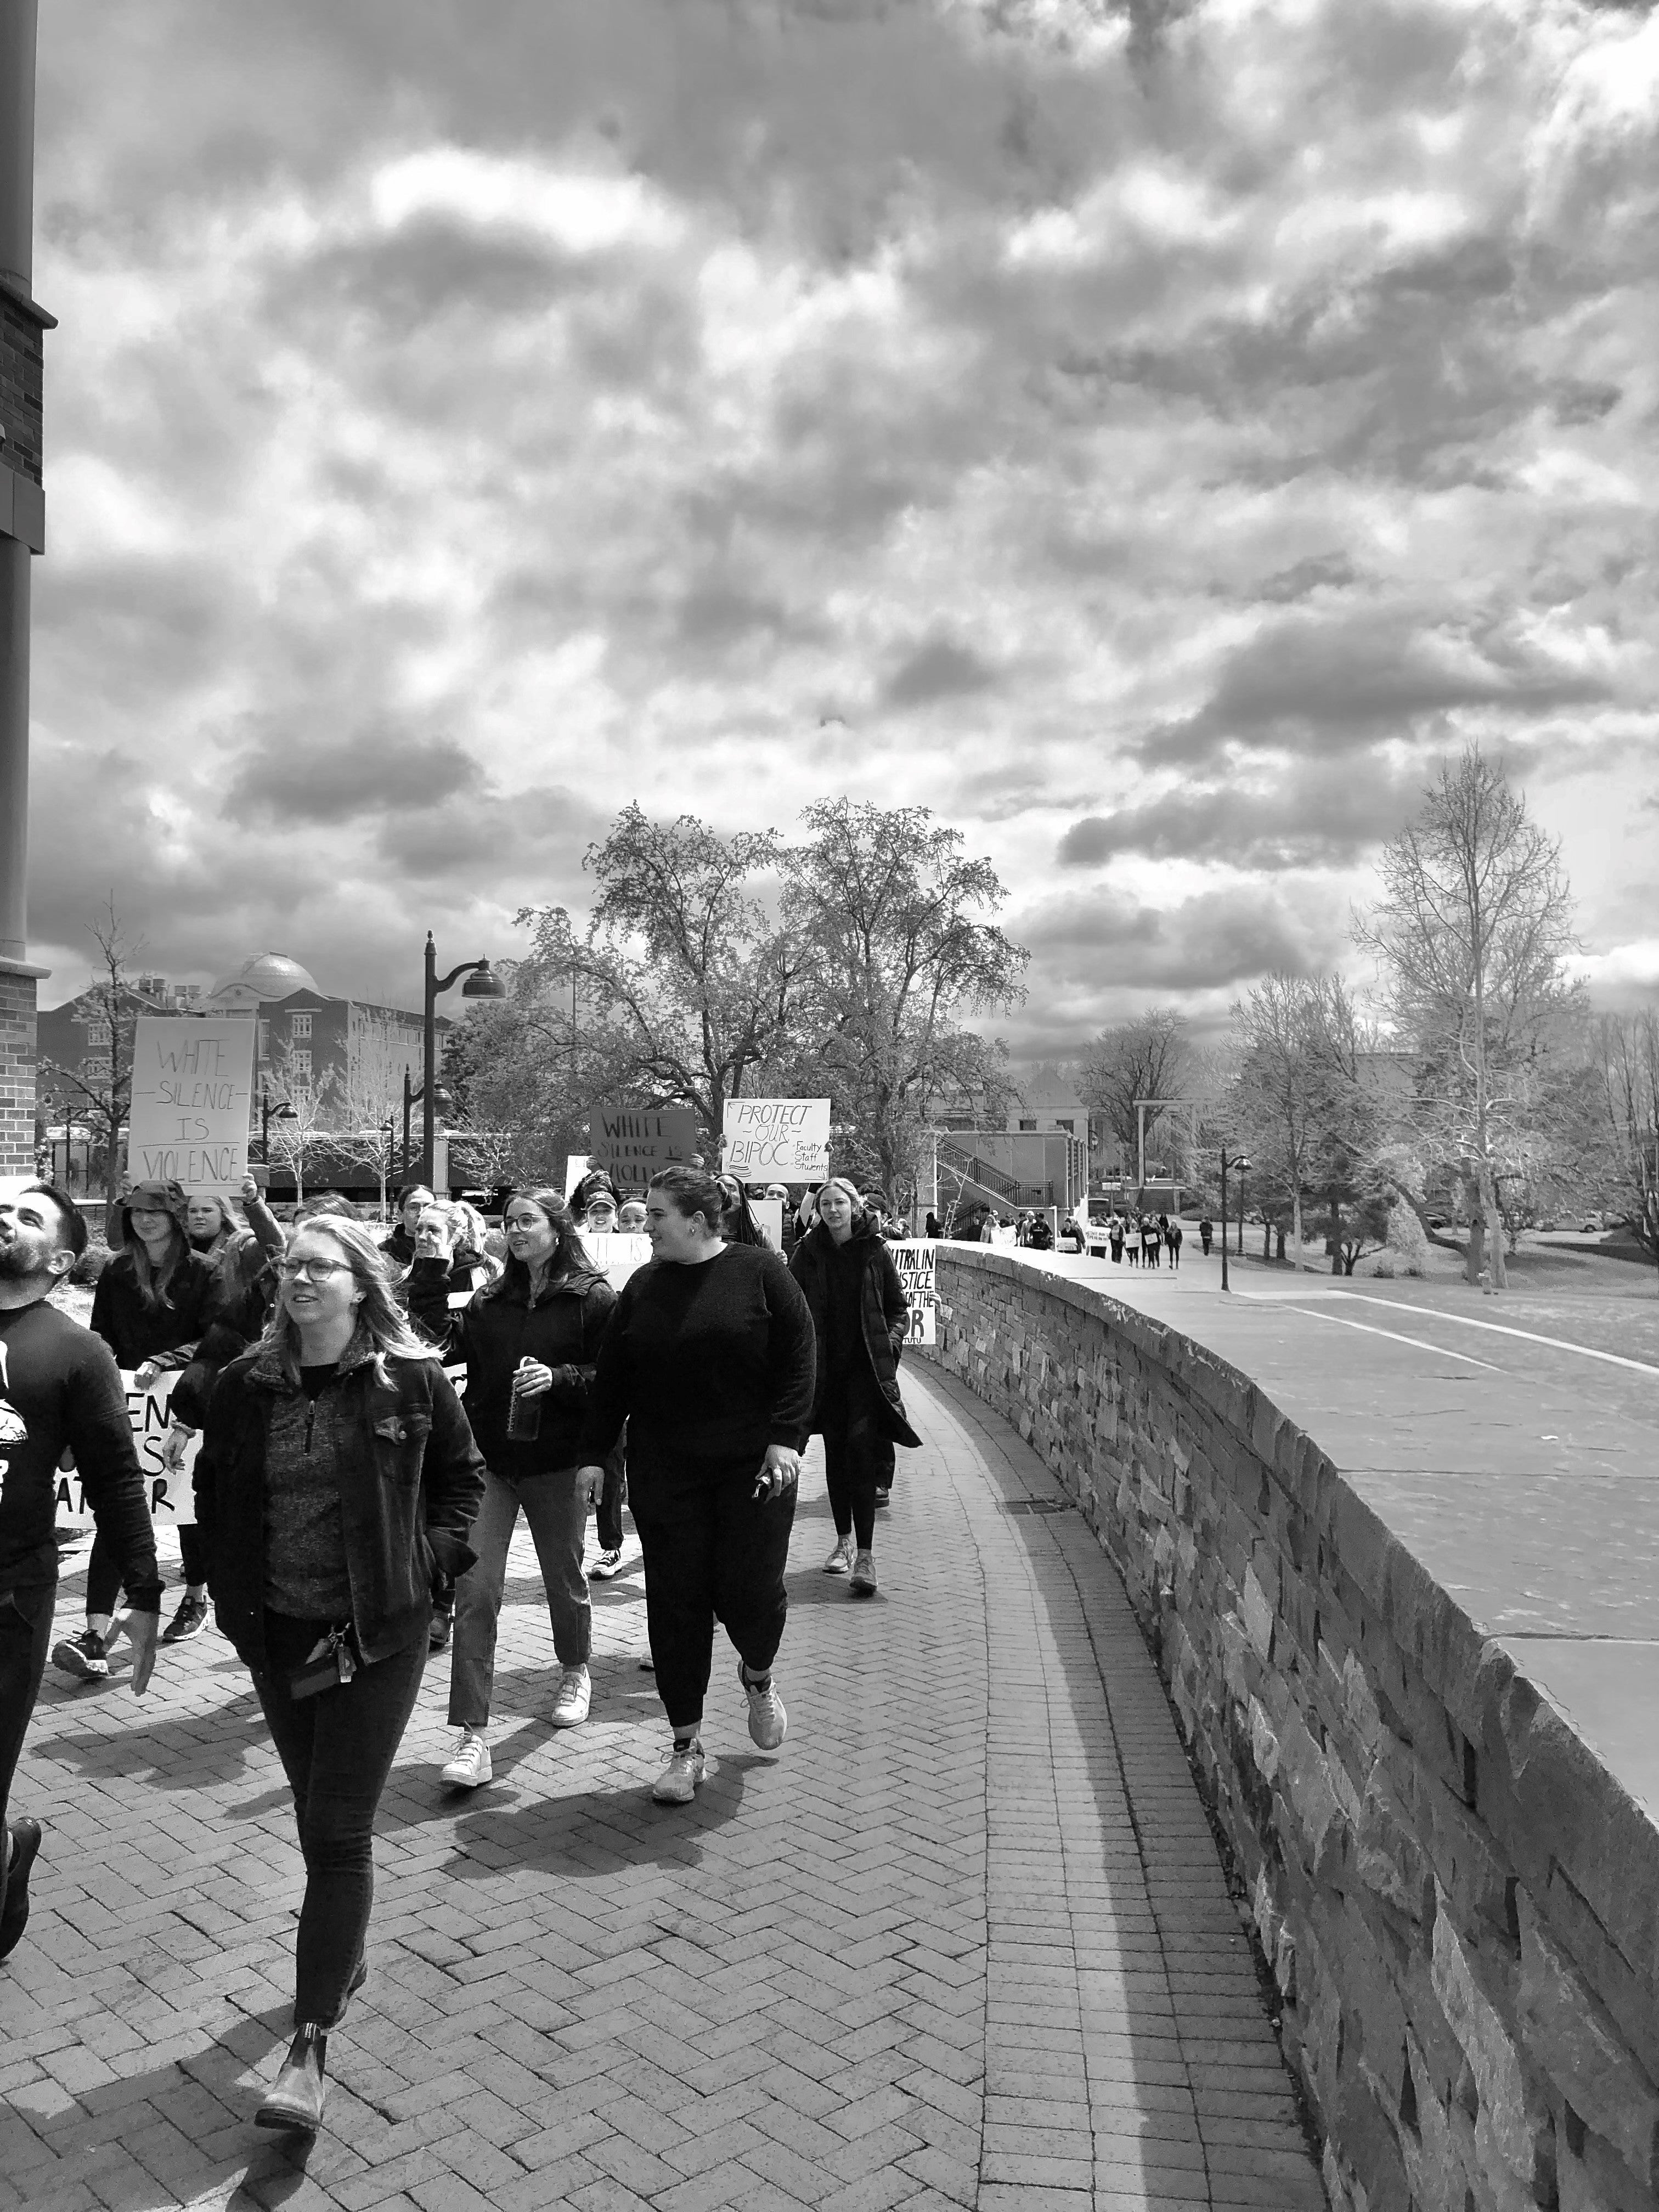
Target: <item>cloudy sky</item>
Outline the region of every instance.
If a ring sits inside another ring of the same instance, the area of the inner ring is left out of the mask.
[[[109,887],[157,969],[203,981],[267,946],[301,957],[327,988],[409,1000],[428,925],[446,960],[515,951],[520,904],[586,900],[580,855],[623,804],[788,832],[802,804],[828,793],[930,806],[994,860],[1011,892],[1004,921],[1034,956],[1015,1050],[1061,1052],[1149,999],[1212,1018],[1265,968],[1346,960],[1349,908],[1438,757],[1474,736],[1503,756],[1565,848],[1590,974],[1608,998],[1659,991],[1656,522],[1659,508],[1659,15],[1529,0],[289,0],[275,9],[197,0],[51,0],[42,8],[35,292],[61,321],[48,340],[48,558],[36,565],[33,942],[55,1002],[85,978],[84,920]]]

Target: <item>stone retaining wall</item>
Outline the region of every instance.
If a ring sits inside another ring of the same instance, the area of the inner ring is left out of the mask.
[[[1158,1657],[1203,1788],[1232,1844],[1283,2002],[1283,2045],[1326,2132],[1325,2176],[1334,2205],[1370,2212],[1572,2212],[1659,2208],[1659,1832],[1572,1730],[1393,1537],[1316,1443],[1217,1354],[1106,1296],[995,1253],[939,1249],[938,1359],[1018,1430],[1077,1502],[1119,1571]]]

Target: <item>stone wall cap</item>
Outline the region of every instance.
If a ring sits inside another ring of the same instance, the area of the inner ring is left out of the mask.
[[[36,323],[42,329],[54,329],[58,326],[57,319],[33,300],[26,284],[17,276],[8,271],[0,271],[0,290]]]

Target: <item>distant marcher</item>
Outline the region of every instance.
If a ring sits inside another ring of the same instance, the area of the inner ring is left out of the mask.
[[[118,1369],[134,1374],[136,1387],[144,1390],[162,1372],[186,1368],[212,1320],[218,1281],[213,1267],[189,1247],[186,1196],[177,1182],[147,1182],[134,1187],[122,1201],[118,1218],[120,1248],[99,1279],[90,1317],[91,1329],[108,1345]],[[86,1682],[107,1680],[113,1613],[121,1589],[121,1564],[112,1540],[95,1535],[88,1566],[85,1627],[78,1636],[60,1640],[52,1650],[54,1668]],[[205,1553],[195,1528],[180,1528],[182,1566],[187,1586],[175,1623],[180,1636],[197,1633],[206,1620]]]
[[[726,1243],[771,1249],[770,1243],[755,1214],[746,1188],[737,1177],[723,1174],[716,1178],[723,1197],[720,1232]]]
[[[396,1305],[386,1258],[364,1224],[333,1216],[301,1224],[279,1265],[281,1294],[263,1340],[224,1370],[210,1404],[194,1480],[217,1623],[247,1667],[293,1794],[307,1880],[298,1925],[294,2041],[256,2124],[273,2129],[313,2134],[321,2122],[327,2037],[368,1976],[366,1942],[374,1891],[372,1824],[417,1694],[427,1656],[433,1568],[454,1575],[471,1562],[468,1535],[482,1490],[481,1459],[451,1383]]]
[[[422,1208],[433,1201],[433,1189],[422,1182],[405,1185],[396,1194],[395,1208],[398,1218],[390,1234],[382,1242],[382,1249],[398,1270],[405,1273],[414,1263],[416,1231]]]
[[[1172,1269],[1178,1272],[1184,1231],[1179,1218],[1170,1220],[1165,1230],[1165,1240]]]
[[[215,1275],[213,1318],[234,1322],[244,1305],[247,1292],[285,1245],[284,1231],[264,1201],[257,1182],[250,1176],[243,1178],[240,1193],[248,1226],[239,1224],[227,1200],[216,1194],[191,1194],[186,1204],[185,1231],[190,1248],[208,1265]]]
[[[586,1257],[569,1208],[556,1191],[515,1191],[503,1213],[509,1256],[500,1280],[486,1284],[459,1310],[448,1304],[447,1258],[440,1251],[417,1257],[409,1284],[410,1316],[424,1337],[468,1370],[464,1405],[485,1462],[482,1501],[471,1536],[472,1561],[457,1585],[448,1721],[461,1735],[441,1778],[451,1788],[475,1789],[493,1779],[488,1739],[498,1624],[510,1544],[521,1510],[528,1523],[545,1586],[561,1677],[550,1717],[556,1728],[577,1727],[591,1711],[592,1606],[582,1565],[590,1492],[579,1468],[580,1435],[599,1346],[616,1304],[616,1293]]]
[[[1029,1249],[1047,1252],[1054,1249],[1054,1233],[1046,1213],[1032,1215],[1028,1227],[1026,1242]]]
[[[447,1265],[447,1300],[452,1309],[465,1304],[500,1273],[483,1250],[484,1225],[474,1209],[462,1202],[431,1199],[419,1210],[415,1233],[416,1261],[443,1258]],[[448,1647],[453,1633],[456,1590],[453,1579],[442,1576],[434,1582],[433,1611],[428,1638],[429,1649],[438,1652]],[[399,1304],[408,1304],[413,1271],[398,1287]]]
[[[926,1215],[924,1225],[924,1237],[928,1241],[937,1241],[943,1238],[944,1232],[934,1212],[930,1209]]]
[[[658,1803],[690,1803],[706,1769],[700,1731],[718,1620],[737,1649],[751,1741],[768,1752],[783,1743],[788,1722],[772,1672],[788,1613],[784,1574],[814,1382],[813,1330],[806,1300],[779,1256],[761,1247],[726,1243],[720,1231],[726,1198],[716,1179],[691,1166],[673,1166],[653,1177],[646,1201],[654,1262],[625,1283],[602,1346],[584,1434],[583,1478],[595,1484],[625,1421],[633,1512],[644,1556],[648,1631],[658,1684],[674,1737],[669,1759],[652,1789]]]
[[[133,1692],[142,1697],[153,1673],[162,1588],[153,1532],[121,1381],[108,1346],[50,1302],[88,1245],[86,1224],[71,1198],[55,1185],[36,1182],[0,1195],[0,1960],[10,1954],[24,1936],[30,1912],[29,1877],[43,1838],[37,1819],[8,1820],[8,1800],[46,1667],[59,1567],[54,1530],[60,1461],[72,1450],[85,1498],[117,1577],[128,1589]],[[95,1887],[98,1847],[118,1837],[126,1808],[118,1784],[106,1802],[108,1826],[90,1843],[81,1884]]]
[[[826,1480],[837,1540],[823,1570],[831,1574],[850,1573],[852,1595],[872,1596],[878,1587],[873,1559],[874,1516],[879,1491],[891,1486],[895,1443],[920,1444],[904,1414],[896,1369],[909,1327],[908,1304],[896,1268],[848,1180],[835,1176],[818,1193],[818,1224],[798,1249],[791,1268],[811,1312],[817,1347],[815,1394],[810,1426],[824,1439]]]
[[[630,1198],[623,1201],[618,1211],[617,1229],[623,1233],[635,1235],[645,1233],[647,1218],[644,1200],[637,1198]]]
[[[1203,1254],[1206,1258],[1211,1255],[1214,1224],[1207,1216],[1201,1218],[1199,1224],[1199,1231]]]

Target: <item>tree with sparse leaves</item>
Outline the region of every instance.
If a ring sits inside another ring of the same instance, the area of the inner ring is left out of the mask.
[[[89,1147],[102,1170],[107,1227],[113,1224],[116,1201],[125,1167],[125,1133],[131,1109],[136,1018],[149,1004],[137,994],[133,978],[144,939],[129,936],[111,893],[100,917],[86,926],[98,951],[93,982],[82,1000],[107,1031],[110,1050],[108,1071],[94,1076],[43,1058],[40,1069],[40,1089],[68,1122],[82,1121],[89,1132]]]
[[[1610,1206],[1650,1257],[1659,1266],[1659,1011],[1649,1007],[1631,1015],[1604,1015],[1595,1025],[1594,1064],[1601,1115],[1601,1179]]]
[[[1573,946],[1571,896],[1556,842],[1531,821],[1523,796],[1511,791],[1504,775],[1473,745],[1428,788],[1417,820],[1384,846],[1380,862],[1383,896],[1369,913],[1355,916],[1355,939],[1375,957],[1396,1033],[1416,1048],[1422,1066],[1413,1118],[1427,1158],[1453,1171],[1468,1186],[1477,1210],[1466,1261],[1470,1281],[1488,1267],[1492,1289],[1505,1287],[1501,1183],[1517,1174],[1537,1103],[1531,1079],[1542,1033],[1570,995],[1564,964]]]
[[[1079,1080],[1082,1101],[1101,1115],[1127,1162],[1137,1164],[1138,1120],[1136,1100],[1187,1098],[1194,1071],[1194,1055],[1185,1017],[1174,1006],[1152,1007],[1139,1016],[1101,1030],[1085,1055]],[[1146,1122],[1149,1139],[1164,1109],[1147,1109]]]

